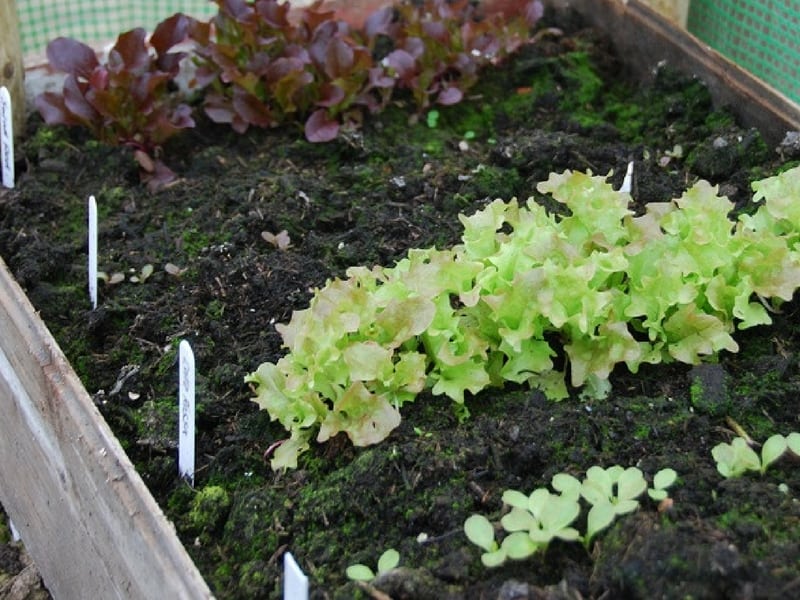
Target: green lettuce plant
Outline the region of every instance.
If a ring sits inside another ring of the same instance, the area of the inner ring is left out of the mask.
[[[800,457],[800,433],[793,432],[786,436],[776,434],[767,439],[762,446],[760,456],[747,442],[743,437],[736,437],[729,443],[721,443],[712,448],[712,454],[719,472],[724,478],[738,477],[749,471],[756,471],[763,475],[769,466],[783,456],[787,450]]]
[[[587,548],[596,534],[610,525],[617,516],[632,512],[639,507],[638,497],[647,490],[659,500],[666,498],[666,489],[674,483],[677,475],[673,469],[663,469],[654,475],[654,485],[650,490],[642,472],[636,467],[625,468],[617,465],[604,469],[596,465],[589,468],[583,481],[565,473],[558,473],[552,478],[551,487],[559,493],[553,493],[546,488],[538,488],[528,495],[515,490],[505,490],[502,500],[511,509],[499,520],[505,535],[499,544],[495,537],[495,528],[486,516],[478,514],[469,516],[464,524],[464,532],[470,541],[484,550],[480,560],[487,567],[501,566],[507,559],[522,560],[546,549],[550,542],[557,538],[566,541],[583,541]],[[583,536],[573,525],[581,513],[581,499],[590,505],[586,520],[586,529]]]
[[[622,362],[634,373],[642,363],[680,362],[695,364],[722,351],[738,351],[733,331],[772,322],[768,312],[791,298],[800,281],[800,167],[753,184],[758,210],[732,221],[729,217],[734,205],[703,180],[675,200],[649,204],[641,216],[629,209],[630,195],[615,190],[601,177],[570,171],[552,175],[536,189],[564,206],[566,216],[550,213],[532,198],[524,205],[496,200],[471,216],[459,216],[464,227],[461,243],[449,249],[413,249],[393,267],[349,268],[346,279],[334,279],[315,292],[308,308],[294,313],[289,323],[276,326],[289,352],[275,363],[264,363],[245,379],[254,385],[255,401],[291,433],[273,457],[272,468],[293,467],[314,434],[320,443],[344,431],[357,446],[382,441],[400,422],[400,408],[424,389],[453,399],[458,416],[466,418],[465,396],[508,381],[528,384],[555,400],[568,397],[571,386],[596,399],[608,393],[610,372]],[[559,353],[566,358],[566,367],[558,368],[552,359]]]

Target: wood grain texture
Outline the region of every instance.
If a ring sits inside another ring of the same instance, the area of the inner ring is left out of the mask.
[[[210,591],[167,521],[58,347],[0,259],[0,500],[12,519],[55,598],[211,598]]]

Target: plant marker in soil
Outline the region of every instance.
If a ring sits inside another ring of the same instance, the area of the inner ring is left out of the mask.
[[[98,278],[97,253],[97,243],[98,239],[97,228],[97,208],[96,201],[94,196],[90,196],[88,202],[88,284],[90,300],[93,310],[97,308],[97,298],[98,294],[97,285]]]
[[[184,340],[179,343],[179,432],[178,458],[179,474],[189,481],[190,485],[194,488],[195,458],[195,364],[193,352],[189,343]]]
[[[630,161],[628,164],[626,174],[619,190],[622,193],[631,193],[632,187],[632,181],[634,166],[634,162]]]
[[[12,539],[13,542],[17,542],[21,540],[21,538],[18,532],[11,519],[9,519],[8,524]]]
[[[308,579],[294,559],[290,552],[284,553],[284,583],[283,600],[308,600]]]
[[[13,137],[12,114],[11,99],[7,88],[3,85],[0,89],[0,162],[2,165],[2,183],[5,188],[14,188],[14,156]]]

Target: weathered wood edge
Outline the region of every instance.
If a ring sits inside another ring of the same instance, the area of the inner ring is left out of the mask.
[[[639,0],[549,0],[552,5],[573,7],[591,23],[610,34],[614,46],[624,65],[637,79],[644,81],[652,78],[656,67],[662,61],[686,73],[695,75],[706,84],[716,105],[729,107],[745,126],[758,128],[770,148],[778,146],[787,131],[800,130],[800,106],[749,72],[740,67],[685,30],[679,28]]]
[[[55,598],[211,598],[211,593],[169,524],[57,345],[0,258],[0,500],[11,517]]]

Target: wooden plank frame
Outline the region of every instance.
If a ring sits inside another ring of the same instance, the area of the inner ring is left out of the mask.
[[[782,141],[787,131],[800,131],[800,106],[761,80],[737,65],[687,31],[677,27],[654,10],[639,0],[551,0],[550,5],[573,7],[593,25],[611,34],[612,42],[618,55],[623,58],[626,71],[638,80],[647,81],[653,78],[655,68],[661,61],[684,73],[695,75],[706,84],[716,105],[729,107],[744,125],[758,129],[769,146],[774,148]]]
[[[213,596],[164,516],[50,334],[0,258],[0,444],[0,500],[11,517],[54,598],[183,598],[195,600]]]
[[[0,501],[12,518],[52,594],[57,598],[185,598],[195,600],[211,597],[211,593],[168,522],[99,413],[58,346],[0,258]],[[677,68],[697,75],[706,82],[717,104],[731,105],[746,125],[759,128],[769,144],[778,144],[787,130],[800,130],[799,107],[636,0],[550,0],[550,4],[574,7],[593,24],[611,33],[618,52],[634,75],[646,80],[658,62],[665,60]],[[379,5],[381,0],[366,0],[354,4]]]

